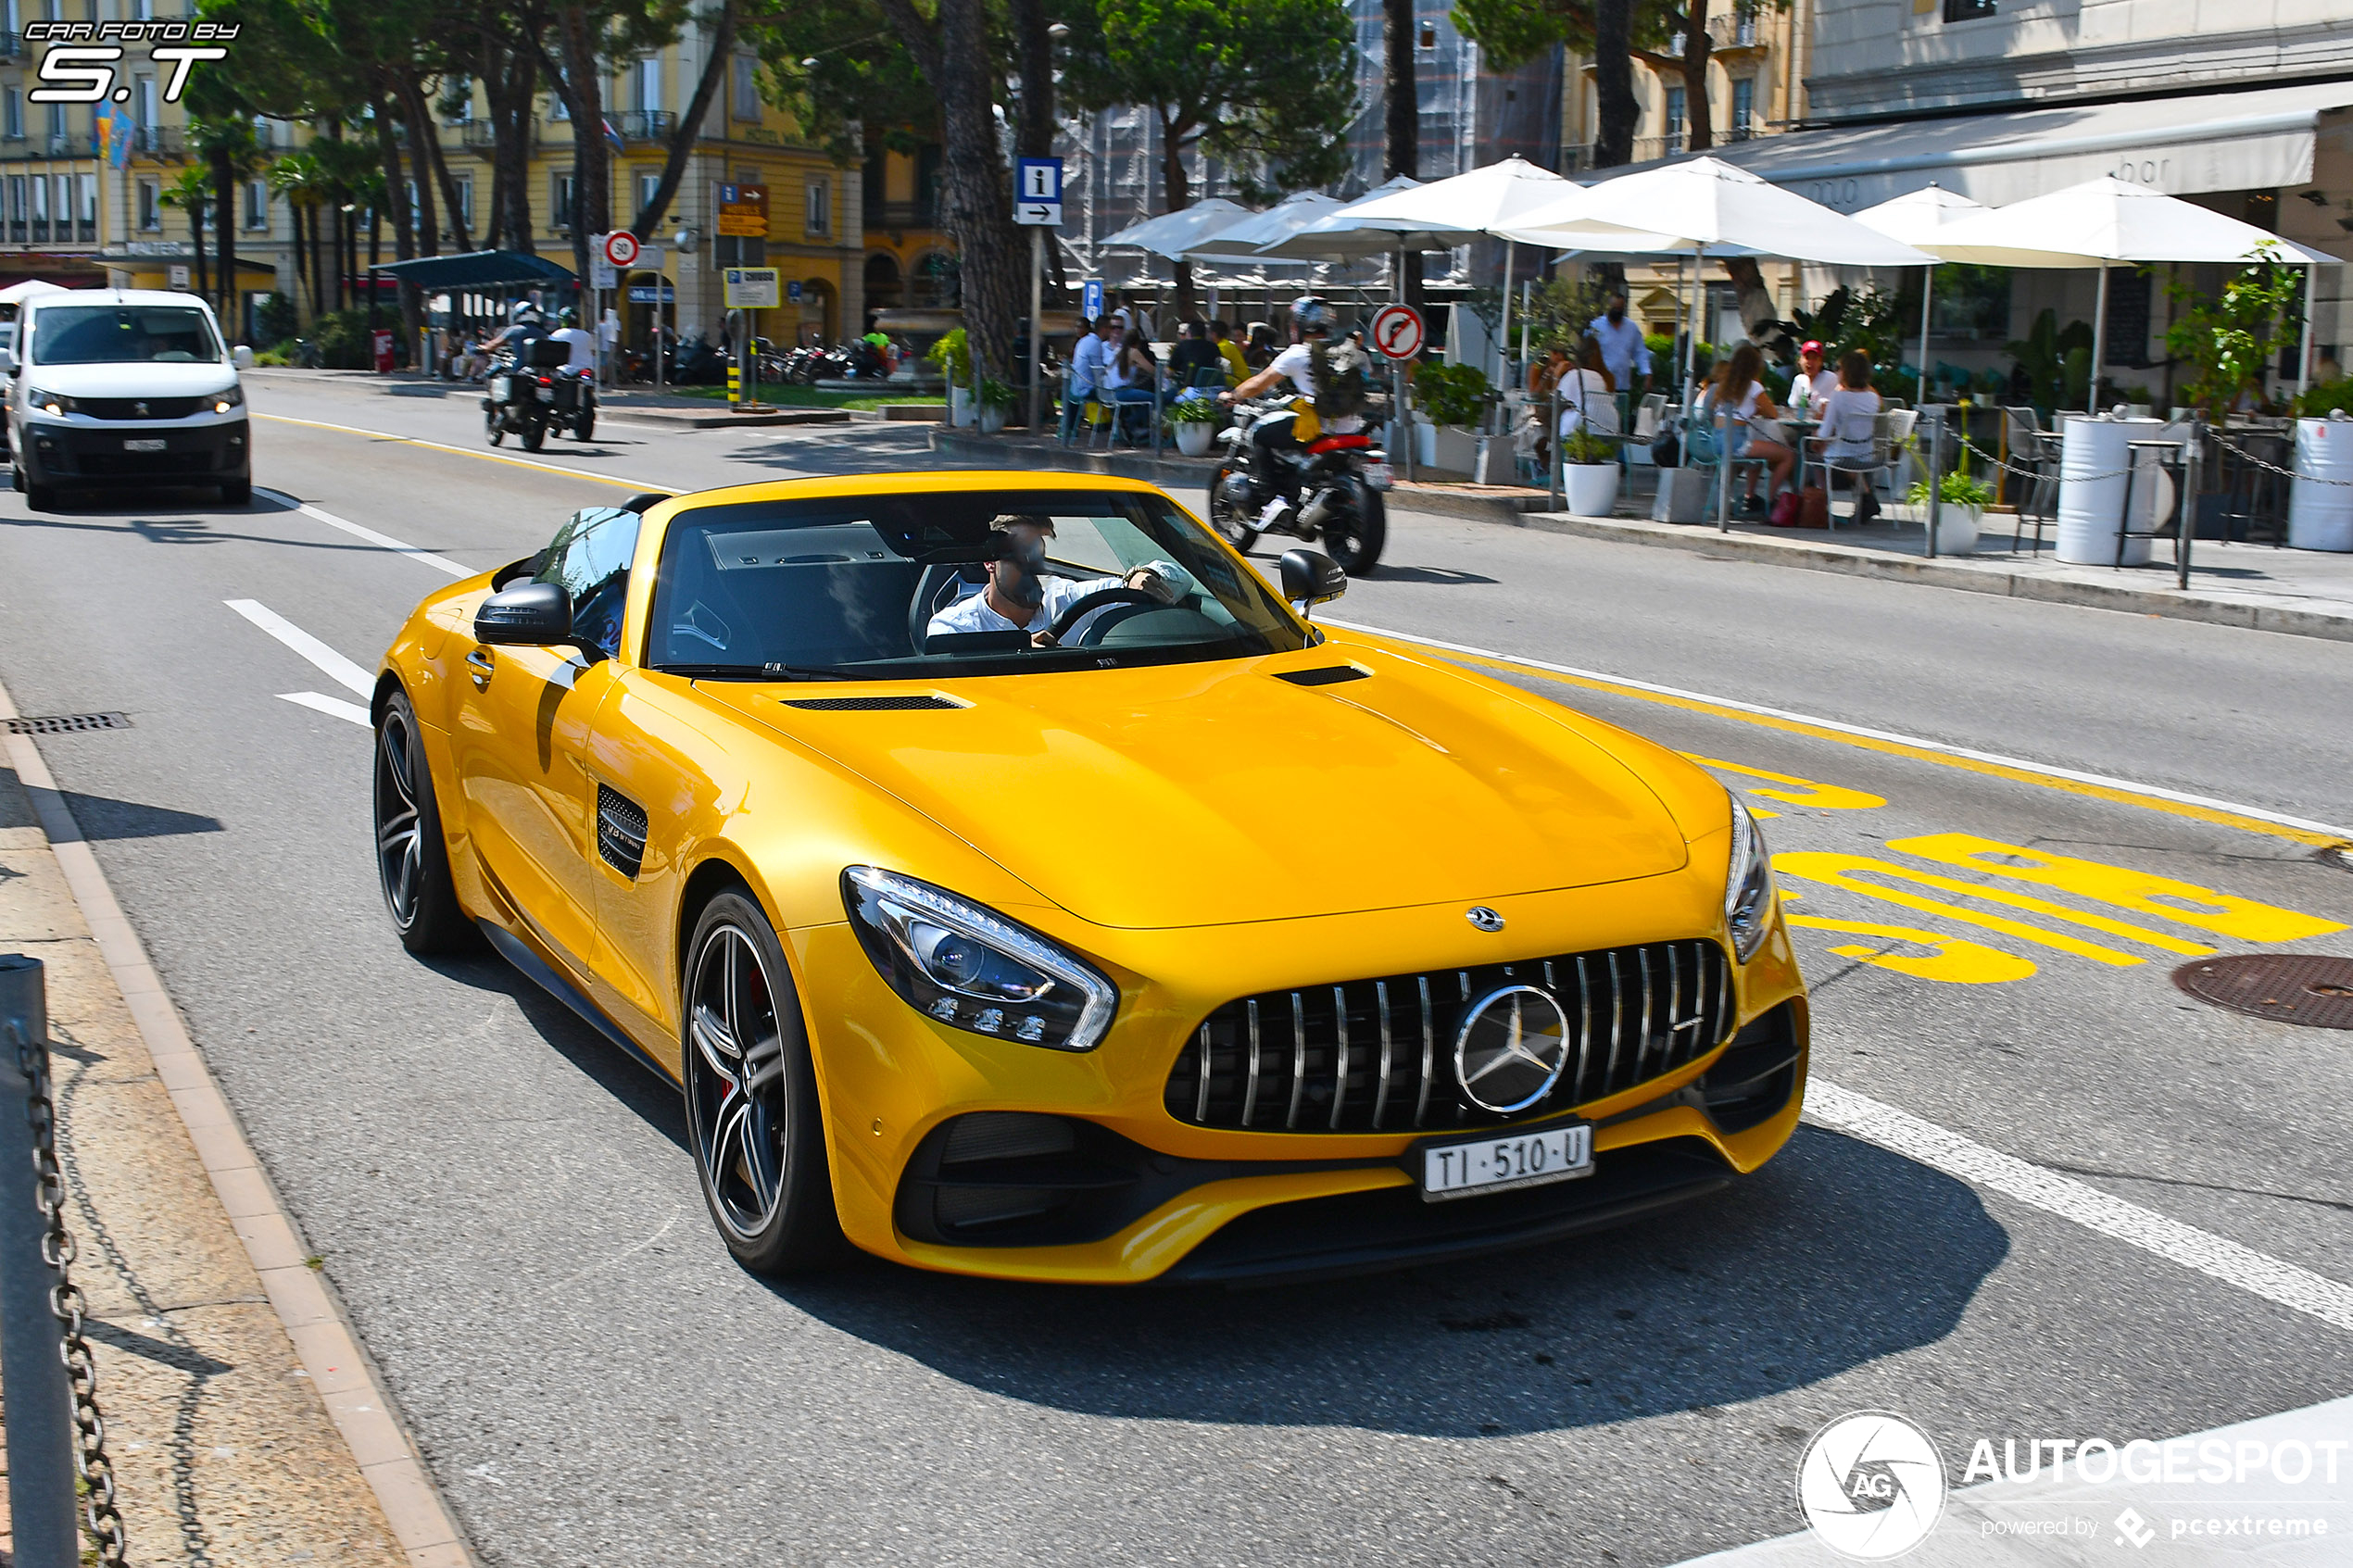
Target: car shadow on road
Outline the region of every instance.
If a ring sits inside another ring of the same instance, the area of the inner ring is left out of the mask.
[[[1802,1386],[1952,1334],[1973,1294],[2008,1252],[2008,1236],[1966,1185],[1872,1145],[1808,1125],[1779,1159],[1730,1191],[1638,1227],[1456,1265],[1259,1291],[1101,1289],[1028,1286],[925,1273],[864,1258],[821,1280],[772,1283],[781,1298],[838,1329],[1005,1399],[1121,1419],[1360,1427],[1425,1436],[1476,1436],[1556,1430],[1731,1404]]]

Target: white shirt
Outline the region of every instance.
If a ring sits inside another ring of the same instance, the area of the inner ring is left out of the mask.
[[[1581,428],[1599,433],[1619,433],[1620,425],[1615,399],[1602,373],[1579,367],[1564,372],[1558,383],[1562,406],[1558,433],[1564,436]]]
[[[1818,408],[1840,385],[1836,372],[1827,367],[1809,377],[1800,370],[1793,375],[1789,398],[1789,407],[1793,413],[1809,408]]]
[[[1114,383],[1109,380],[1113,359],[1118,351],[1118,345],[1104,340],[1100,333],[1088,333],[1075,345],[1070,363],[1070,379],[1066,396],[1076,398]]]
[[[1289,378],[1299,394],[1312,402],[1315,395],[1311,343],[1302,341],[1285,349],[1269,363],[1267,370]],[[1363,431],[1362,416],[1350,415],[1321,421],[1324,429],[1331,433],[1354,433]]]
[[[596,364],[594,342],[586,330],[577,327],[561,328],[550,334],[553,339],[566,343],[569,346],[568,369],[592,370]]]
[[[1130,567],[1118,577],[1080,580],[1051,575],[1041,577],[1045,596],[1026,624],[1017,624],[994,609],[988,603],[986,590],[971,595],[935,613],[926,626],[926,636],[947,633],[1020,631],[1043,632],[1071,604],[1091,593],[1123,586],[1126,575],[1139,569]],[[1140,563],[1175,587],[1179,601],[1195,591],[1197,584],[1187,571],[1165,559]],[[1070,629],[1073,639],[1099,612],[1090,612]]]
[[[1821,408],[1819,434],[1825,439],[1822,453],[1826,460],[1856,460],[1876,458],[1876,417],[1881,405],[1879,395],[1874,390],[1850,390],[1842,386],[1829,395]]]
[[[604,347],[611,347],[617,341],[621,330],[616,313],[609,307],[604,313],[598,327],[598,338]]]
[[[1620,385],[1629,385],[1637,373],[1647,377],[1653,369],[1651,356],[1644,340],[1643,329],[1629,315],[1613,325],[1605,315],[1593,319],[1587,330],[1599,343],[1605,366]]]

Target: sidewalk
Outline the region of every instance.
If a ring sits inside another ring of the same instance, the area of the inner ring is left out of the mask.
[[[1778,565],[2353,642],[2353,555],[2203,540],[2193,543],[2191,588],[2178,589],[2168,541],[2158,542],[2150,566],[2121,569],[2060,564],[2049,546],[2056,530],[2045,527],[2043,549],[2012,548],[2008,517],[1989,516],[1976,553],[1927,558],[1923,526],[1913,508],[1896,505],[1873,527],[1802,532],[1739,521],[1723,533],[1711,524],[1676,525],[1622,517],[1600,518],[1547,510],[1547,492],[1519,487],[1399,482],[1389,495],[1392,511],[1455,517],[1586,537],[1762,561]],[[1107,472],[1181,489],[1205,486],[1214,460],[1141,451],[1064,448],[1050,438],[989,437],[943,428],[933,433],[932,449],[945,457],[1009,467]]]
[[[304,1563],[328,1568],[459,1568],[470,1561],[331,1296],[162,990],[29,738],[0,734],[0,948],[41,959],[45,967],[67,1220],[79,1246],[73,1271],[92,1307],[87,1328],[132,1563],[208,1562],[221,1568]],[[0,1562],[8,1555],[5,1501],[0,1501]],[[0,718],[14,713],[0,690]]]

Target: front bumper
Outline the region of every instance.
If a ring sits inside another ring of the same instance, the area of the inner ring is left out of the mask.
[[[29,483],[52,485],[125,486],[200,485],[244,480],[251,475],[248,420],[238,416],[198,422],[140,423],[125,421],[27,420],[18,428],[14,457]],[[132,444],[163,443],[160,450],[137,449]]]
[[[845,924],[799,930],[791,952],[812,1025],[840,1220],[859,1247],[914,1266],[991,1276],[1082,1283],[1256,1283],[1371,1271],[1504,1250],[1639,1220],[1669,1205],[1721,1189],[1772,1157],[1793,1134],[1802,1105],[1809,1028],[1803,985],[1782,928],[1736,976],[1738,1029],[1721,1047],[1572,1113],[1595,1123],[1595,1174],[1569,1182],[1431,1204],[1421,1200],[1410,1163],[1424,1134],[1242,1132],[1186,1124],[1163,1103],[1167,1073],[1198,1022],[1228,997],[1352,960],[1284,952],[1278,933],[1250,929],[1153,934],[1157,972],[1213,975],[1218,991],[1182,993],[1107,966],[1123,986],[1122,1019],[1097,1051],[1075,1055],[988,1039],[933,1023],[885,987]],[[1419,951],[1447,964],[1461,914],[1449,907],[1420,932],[1413,910],[1316,922],[1315,946],[1351,954],[1355,973],[1380,973],[1385,957]],[[960,1120],[978,1112],[1017,1112],[1010,1121],[1061,1122],[1076,1130],[1067,1148],[1051,1156],[960,1166],[942,1157]],[[1553,952],[1707,930],[1705,906],[1680,912],[1654,886],[1646,922],[1615,921],[1565,898]],[[1009,1221],[963,1224],[1000,1197]],[[1531,909],[1506,909],[1516,931],[1543,926]]]

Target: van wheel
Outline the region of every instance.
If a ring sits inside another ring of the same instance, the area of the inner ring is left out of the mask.
[[[28,483],[24,488],[30,509],[37,511],[53,511],[57,509],[57,492],[54,486]]]
[[[251,500],[252,484],[249,477],[242,480],[223,483],[220,486],[220,501],[227,506],[240,506],[247,504]]]

